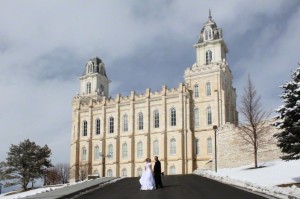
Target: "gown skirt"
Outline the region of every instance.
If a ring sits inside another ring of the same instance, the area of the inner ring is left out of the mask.
[[[151,165],[152,164],[148,163],[147,162],[145,171],[143,171],[142,175],[139,181],[141,185],[141,190],[151,190],[155,189],[155,181],[153,175],[151,171]]]

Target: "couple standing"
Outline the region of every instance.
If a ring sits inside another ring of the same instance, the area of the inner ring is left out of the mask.
[[[161,166],[160,161],[159,161],[157,156],[155,156],[154,159],[155,159],[155,163],[154,168],[152,173],[152,170],[151,159],[149,158],[146,159],[146,162],[145,169],[139,181],[141,185],[141,190],[149,190],[158,189],[159,187],[163,188],[162,182],[161,179]]]

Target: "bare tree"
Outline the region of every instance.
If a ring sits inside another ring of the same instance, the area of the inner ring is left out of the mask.
[[[60,178],[59,174],[56,169],[55,167],[50,167],[52,168],[47,169],[46,174],[47,175],[46,180],[46,184],[48,185],[52,185],[59,184],[60,182]]]
[[[254,158],[255,168],[258,168],[257,159],[258,149],[262,147],[266,143],[265,135],[270,132],[271,127],[270,127],[268,119],[271,113],[272,112],[267,112],[262,109],[260,102],[260,96],[258,96],[255,88],[251,80],[250,75],[248,75],[247,85],[244,89],[244,92],[242,96],[241,103],[240,111],[243,116],[245,121],[239,126],[239,132],[242,137],[248,144],[252,145]]]
[[[55,167],[56,170],[59,176],[60,182],[60,183],[64,184],[69,182],[70,174],[70,169],[69,164],[65,164],[59,163],[61,164],[57,164]]]

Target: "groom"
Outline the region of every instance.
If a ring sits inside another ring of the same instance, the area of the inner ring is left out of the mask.
[[[155,156],[154,159],[155,159],[154,172],[154,176],[156,187],[157,190],[159,187],[163,188],[163,187],[161,179],[161,165],[160,161],[159,161],[157,156]]]

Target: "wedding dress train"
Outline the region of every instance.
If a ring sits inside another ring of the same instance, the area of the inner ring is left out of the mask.
[[[152,171],[151,170],[151,163],[146,163],[145,170],[142,174],[142,175],[139,181],[141,185],[141,190],[151,190],[155,189],[155,182]]]

